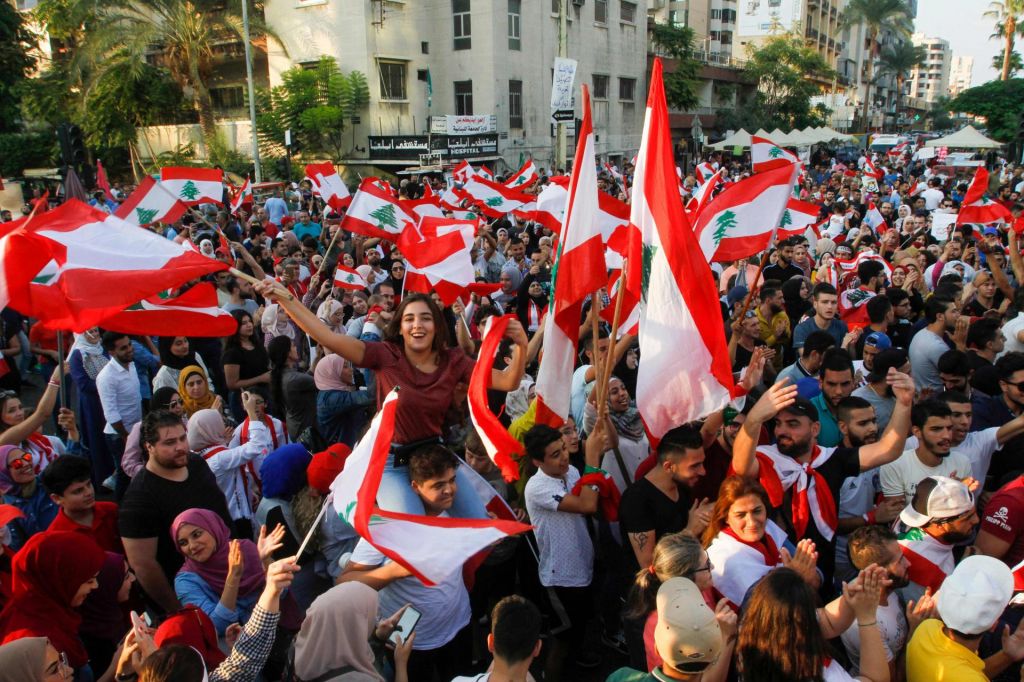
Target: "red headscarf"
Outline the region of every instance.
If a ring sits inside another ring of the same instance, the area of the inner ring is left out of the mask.
[[[66,654],[72,666],[76,669],[88,664],[88,655],[78,636],[81,616],[70,604],[83,584],[96,576],[105,561],[105,552],[87,535],[75,532],[44,532],[32,536],[15,556],[12,562],[13,583],[11,599],[0,614],[0,636],[5,643],[24,637],[47,637],[57,650]]]
[[[185,608],[169,616],[156,630],[154,637],[155,644],[159,647],[172,644],[179,644],[192,647],[202,656],[207,669],[214,669],[227,658],[218,646],[218,640],[214,624],[207,614],[197,607],[188,604]]]

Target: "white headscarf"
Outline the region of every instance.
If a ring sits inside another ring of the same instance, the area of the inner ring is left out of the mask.
[[[337,585],[315,599],[309,608],[295,641],[295,672],[301,679],[315,679],[329,671],[348,666],[354,669],[343,676],[335,678],[363,682],[384,682],[374,667],[374,656],[368,640],[376,625],[378,605],[378,593],[366,584],[352,581]]]
[[[283,312],[279,304],[275,303],[271,303],[265,307],[261,320],[261,327],[264,332],[274,337],[281,336],[285,336],[294,341],[295,339],[295,331],[286,313]]]

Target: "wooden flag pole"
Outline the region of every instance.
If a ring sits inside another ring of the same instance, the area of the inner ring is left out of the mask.
[[[327,258],[335,244],[338,237],[342,231],[340,224],[329,244],[327,249],[324,254],[324,257],[316,273],[318,275],[322,272],[327,262]]]
[[[759,290],[758,282],[760,281],[763,271],[768,260],[768,250],[766,249],[762,254],[761,260],[750,291],[749,291],[740,314],[736,319],[743,319],[748,311],[753,300],[754,294]]]
[[[234,276],[249,282],[254,285],[259,285],[262,281],[231,266],[228,270]],[[280,290],[279,296],[283,299],[292,301],[296,299],[288,290],[281,287],[275,287]]]
[[[614,348],[617,341],[618,332],[621,321],[621,315],[628,264],[628,259],[624,259],[623,263],[623,267],[620,274],[618,291],[616,297],[611,333],[609,337],[609,352],[604,360],[603,375],[600,385],[606,386],[611,377],[614,366]]]

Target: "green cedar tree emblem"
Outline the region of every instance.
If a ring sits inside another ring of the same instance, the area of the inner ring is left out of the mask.
[[[153,222],[158,212],[158,209],[148,209],[137,207],[136,210],[138,220],[140,225],[147,225]]]
[[[792,224],[793,221],[790,210],[787,208],[783,214],[780,222],[779,227],[785,227]]]
[[[778,146],[774,146],[768,151],[768,156],[773,159],[780,158],[783,154],[782,150]]]
[[[180,193],[180,197],[189,201],[193,201],[201,194],[198,188],[192,180],[188,180],[182,187]]]
[[[658,250],[656,246],[645,242],[643,245],[642,258],[641,287],[642,300],[647,301],[647,296],[652,268],[654,258]]]
[[[716,248],[728,231],[736,226],[736,215],[730,210],[726,210],[716,218],[715,222],[716,228],[713,237]]]
[[[390,226],[391,231],[397,231],[398,226],[394,206],[393,204],[387,203],[370,213],[370,216],[376,219],[378,223],[377,227],[383,229]]]
[[[500,197],[495,196],[487,199],[485,203],[489,206],[494,207],[501,206],[505,201]]]

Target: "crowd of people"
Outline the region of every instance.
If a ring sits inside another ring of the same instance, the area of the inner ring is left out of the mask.
[[[212,204],[150,229],[237,268],[207,277],[238,330],[225,339],[182,327],[180,336],[138,337],[99,327],[76,334],[53,332],[7,308],[0,314],[0,521],[0,680],[450,681],[611,680],[926,682],[1019,679],[1024,645],[1014,571],[1024,558],[1024,263],[1014,224],[958,225],[944,235],[931,228],[936,216],[959,211],[970,176],[904,155],[873,159],[883,178],[867,174],[868,156],[843,164],[822,149],[809,162],[795,193],[820,207],[819,225],[746,260],[708,265],[718,286],[729,357],[741,395],[722,410],[651,440],[636,404],[639,343],[597,314],[614,302],[606,289],[583,306],[569,417],[559,429],[537,421],[536,381],[556,268],[557,236],[546,225],[517,217],[481,218],[471,257],[482,289],[445,307],[439,297],[405,290],[406,259],[395,244],[344,229],[344,213],[319,202],[308,182],[283,188],[234,215]],[[368,541],[331,507],[331,487],[386,396],[399,387],[392,439],[376,501],[381,509],[420,516],[486,519],[493,514],[479,481],[532,531],[506,538],[429,588],[396,558]],[[468,415],[466,396],[488,318],[512,315],[489,376],[488,407],[523,448],[517,481],[506,481]],[[1003,163],[989,192],[1017,216],[1024,169]],[[633,166],[599,168],[598,190],[628,202]],[[390,187],[403,201],[444,193],[444,178],[412,176]],[[703,162],[723,172],[726,187],[750,174],[749,159],[714,156]],[[359,291],[334,285],[337,266],[354,269],[369,286]],[[682,173],[683,202],[698,188],[700,173]],[[551,168],[523,191],[537,195],[559,172]],[[100,190],[92,204],[108,212],[117,206]]]

